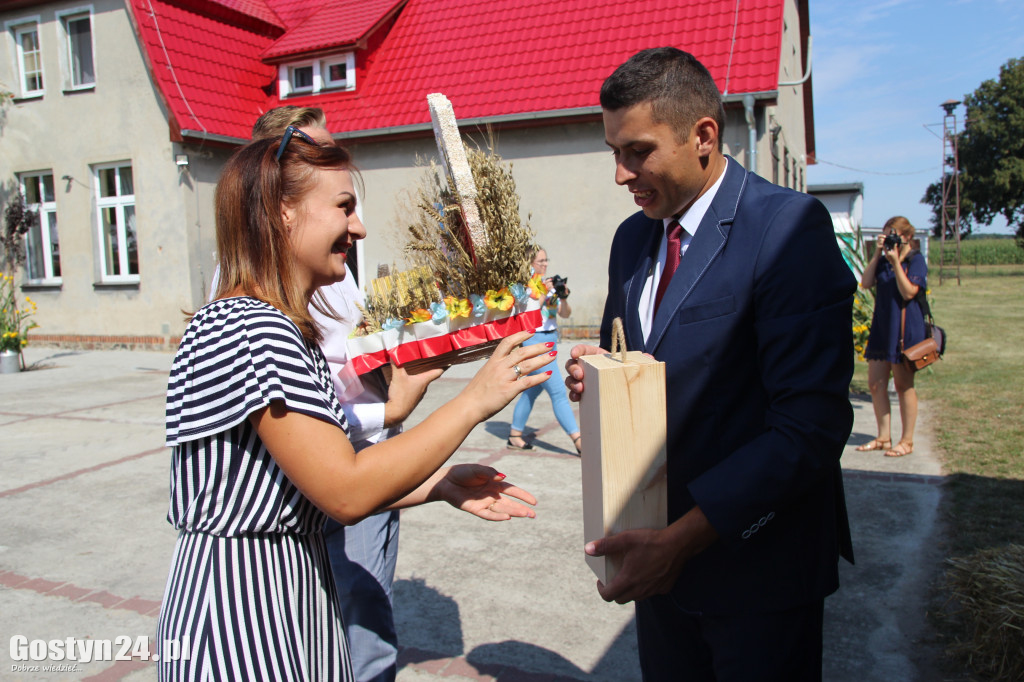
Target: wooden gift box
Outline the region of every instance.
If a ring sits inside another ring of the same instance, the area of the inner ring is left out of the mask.
[[[582,356],[585,388],[579,404],[582,440],[582,487],[585,543],[622,531],[645,528],[662,530],[667,522],[665,365],[639,351]],[[605,585],[614,578],[621,566],[621,556],[593,557],[586,555],[587,564]]]

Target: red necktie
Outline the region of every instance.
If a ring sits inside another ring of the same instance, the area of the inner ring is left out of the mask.
[[[673,220],[668,227],[668,238],[665,267],[660,279],[656,294],[655,303],[655,314],[671,279],[679,265],[681,245],[683,229],[677,220]]]

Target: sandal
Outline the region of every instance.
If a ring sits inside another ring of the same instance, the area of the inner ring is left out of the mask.
[[[886,439],[876,438],[871,441],[855,448],[855,450],[860,452],[871,451],[879,451],[884,450],[888,451],[892,449],[891,439]]]
[[[582,449],[580,443],[582,435],[578,435],[577,437],[573,439],[573,442],[575,447],[578,454],[582,454]]]
[[[896,446],[884,453],[886,457],[900,457],[911,454],[913,451],[913,443],[908,441],[901,441],[898,442]]]
[[[507,449],[522,451],[531,451],[535,448],[531,444],[527,443],[521,435],[511,436],[507,439],[506,444]],[[512,437],[518,438],[523,444],[522,446],[514,444],[511,440]]]

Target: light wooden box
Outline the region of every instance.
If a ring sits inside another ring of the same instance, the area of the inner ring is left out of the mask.
[[[638,351],[624,353],[582,356],[585,388],[579,404],[582,440],[582,484],[585,543],[626,530],[647,528],[660,529],[667,525],[666,443],[666,393],[664,364]],[[621,566],[621,556],[593,557],[586,555],[587,563],[604,585],[612,580]]]

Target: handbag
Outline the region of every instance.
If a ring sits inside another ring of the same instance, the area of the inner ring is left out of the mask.
[[[925,339],[909,348],[903,349],[903,343],[905,327],[906,306],[902,306],[899,345],[901,351],[901,359],[903,363],[911,372],[915,372],[936,362],[944,353],[947,339],[945,330],[934,323],[924,291],[920,290],[915,298],[927,319],[925,326]]]

